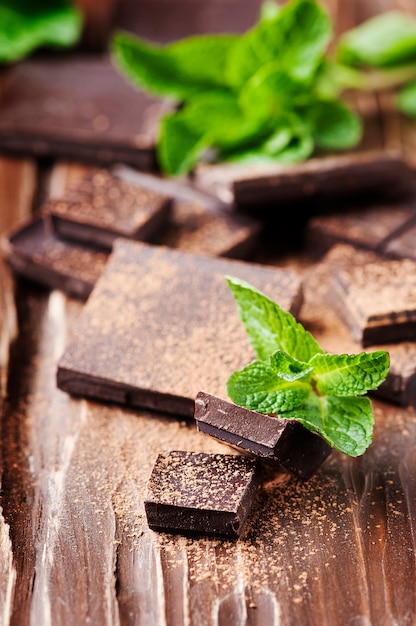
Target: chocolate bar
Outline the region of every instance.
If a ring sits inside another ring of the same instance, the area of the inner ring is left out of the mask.
[[[298,477],[306,480],[311,477],[331,452],[332,448],[319,436],[307,429],[296,421],[258,413],[233,404],[204,392],[198,392],[195,401],[195,411],[194,415],[198,431],[205,433],[240,450],[254,455],[273,466],[280,469],[284,468]]]
[[[104,169],[100,169],[73,185],[63,197],[48,202],[43,208],[43,212],[51,216],[54,229],[58,236],[76,241],[85,242],[95,246],[111,249],[114,239],[119,236],[135,239],[146,240],[154,236],[170,217],[172,202],[171,198],[155,191],[123,181]]]
[[[1,244],[6,261],[15,274],[51,289],[59,289],[71,296],[85,301],[90,294],[96,281],[103,271],[109,253],[105,250],[95,249],[80,243],[73,243],[59,239],[53,231],[50,222],[38,216],[21,224],[3,237]]]
[[[171,220],[167,227],[155,237],[154,242],[158,244],[176,248],[186,252],[207,255],[244,259],[248,258],[255,249],[259,241],[262,225],[259,221],[252,219],[248,216],[209,210],[200,203],[183,201],[174,201]]]
[[[256,461],[243,456],[175,451],[159,453],[148,481],[144,504],[148,524],[151,529],[164,532],[177,532],[194,535],[212,535],[235,539],[240,536],[253,504],[259,484],[259,468]]]
[[[329,251],[320,264],[316,265],[314,272],[309,274],[308,288],[312,289],[314,306],[318,307],[315,315],[319,317],[320,345],[330,352],[359,353],[363,348],[361,343],[354,340],[347,326],[341,322],[343,306],[333,300],[331,289],[328,295],[328,285],[334,272],[342,268],[356,266],[360,267],[372,263],[379,264],[384,258],[369,251],[344,244],[337,244]],[[398,343],[386,344],[382,343],[371,346],[371,350],[385,350],[389,352],[390,358],[390,368],[386,379],[377,389],[370,391],[370,395],[404,407],[416,403],[416,343],[411,341],[402,341]],[[332,307],[325,306],[332,301]],[[336,315],[337,308],[341,310]]]
[[[226,381],[232,372],[241,368],[254,357],[238,313],[237,307],[225,279],[225,275],[233,275],[243,279],[264,292],[284,309],[296,315],[302,303],[302,280],[295,271],[262,266],[241,261],[190,254],[167,248],[119,238],[115,242],[108,263],[83,309],[76,332],[58,364],[57,383],[61,389],[75,395],[87,396],[134,406],[160,410],[193,418],[195,396],[201,388],[226,399]]]
[[[416,262],[409,259],[382,261],[334,269],[329,294],[329,299],[339,316],[349,329],[353,338],[363,346],[416,340]]]
[[[373,251],[379,254],[387,254],[392,256],[393,251],[400,257],[410,256],[406,251],[414,253],[415,247],[402,245],[400,235],[415,223],[416,217],[416,201],[412,201],[387,204],[374,204],[331,214],[313,216],[309,220],[305,230],[305,244],[307,249],[315,258],[323,256],[333,245],[344,243]]]
[[[261,207],[275,208],[276,203],[291,203],[295,201],[328,198],[351,195],[361,192],[401,185],[409,174],[408,168],[399,152],[378,149],[315,158],[289,167],[287,165],[247,166],[227,164],[197,166],[195,173],[195,185],[201,189],[214,190],[221,199],[246,210]]]
[[[0,149],[7,152],[45,157],[72,159],[103,165],[123,161],[141,169],[152,170],[156,169],[155,140],[160,116],[168,105],[137,90],[124,79],[112,64],[109,55],[91,56],[49,56],[44,58],[40,56],[22,61],[9,71],[0,103]]]

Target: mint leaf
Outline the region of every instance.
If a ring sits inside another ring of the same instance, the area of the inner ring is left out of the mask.
[[[80,38],[82,27],[82,17],[80,11],[68,0],[57,0],[49,2],[44,1],[33,2],[21,0],[20,1],[4,0],[0,7],[0,63],[9,63],[14,62],[27,56],[38,48],[45,46],[62,47],[69,47],[75,45]]]
[[[259,359],[266,360],[276,351],[281,350],[300,361],[307,362],[316,354],[323,352],[311,334],[303,328],[290,313],[285,311],[266,296],[244,281],[235,277],[227,276],[226,280],[238,305],[240,316],[247,332],[251,343]]]
[[[157,159],[162,169],[167,173],[173,176],[178,176],[186,173],[193,168],[209,145],[207,140],[193,129],[188,123],[186,117],[179,112],[166,115],[161,121],[160,134],[157,146]]]
[[[308,158],[312,153],[314,149],[314,144],[312,136],[306,127],[295,114],[283,114],[276,123],[275,121],[274,129],[266,139],[254,147],[246,147],[242,150],[223,154],[223,159],[227,161],[237,162],[241,164],[250,165],[263,164],[267,163],[274,164],[278,163],[285,164],[291,164],[300,162]]]
[[[416,81],[409,84],[405,87],[400,90],[396,98],[398,110],[411,117],[416,117]]]
[[[226,61],[231,49],[239,39],[239,35],[227,34],[202,35],[190,37],[164,46],[150,43],[136,36],[119,30],[113,37],[111,48],[113,60],[120,71],[137,86],[157,96],[163,96],[180,101],[189,99],[193,95],[212,89],[217,90],[228,89],[229,85],[225,73]]]
[[[242,36],[230,52],[228,63],[228,76],[231,83],[237,87],[244,85],[263,65],[272,61],[278,61],[282,69],[295,79],[302,81],[310,81],[319,65],[320,61],[332,35],[332,27],[329,17],[319,2],[312,0],[292,0],[280,8],[273,17],[270,11],[268,19],[263,19],[252,29]]]
[[[311,392],[304,404],[299,408],[285,412],[280,417],[297,420],[310,430],[321,436],[330,446],[347,455],[355,457],[363,454],[372,442],[374,422],[372,407],[368,397],[350,397],[340,398],[333,396],[326,396],[320,397]]]
[[[242,88],[240,94],[240,104],[245,111],[256,117],[267,117],[272,116],[275,120],[280,115],[285,112],[293,110],[293,103],[297,96],[306,93],[304,86],[280,68],[278,63],[272,62],[259,69],[254,75]]]
[[[336,56],[342,64],[354,66],[363,66],[386,67],[416,61],[416,21],[412,15],[398,11],[388,11],[372,18],[341,36],[336,49]]]
[[[214,151],[211,156],[215,157],[220,153],[225,153],[238,148],[242,149],[266,133],[265,124],[253,118],[246,118],[241,110],[237,100],[232,94],[213,92],[196,97],[177,111],[166,116],[161,123],[157,154],[159,162],[163,170],[172,175],[184,174],[192,168],[206,151],[211,147]]]
[[[324,149],[331,150],[342,150],[351,148],[357,144],[360,140],[362,135],[362,123],[358,115],[351,110],[343,103],[337,101],[323,100],[315,100],[308,105],[300,109],[300,113],[306,124],[309,128],[317,146]]]
[[[324,438],[331,446],[344,453],[353,456],[361,455],[371,442],[374,419],[370,399],[362,397],[367,391],[376,389],[388,375],[390,360],[388,352],[380,350],[368,353],[334,355],[323,352],[314,339],[290,313],[285,312],[275,303],[244,281],[228,276],[226,280],[238,304],[241,319],[259,358],[229,377],[227,384],[228,395],[235,403],[260,413],[273,414],[277,417],[297,420],[307,428]]]
[[[310,392],[310,385],[300,382],[294,382],[290,383],[277,376],[273,368],[263,361],[255,360],[239,371],[231,375],[227,382],[227,392],[230,398],[237,404],[258,412],[270,414],[290,410],[300,406]]]
[[[270,358],[270,365],[274,370],[278,377],[290,382],[297,380],[306,376],[313,371],[314,367],[306,363],[301,362],[282,351],[276,351]]]
[[[354,396],[363,394],[378,387],[386,377],[388,373],[390,362],[389,353],[380,350],[368,353],[364,352],[357,354],[347,355],[319,354],[312,357],[310,364],[313,368],[313,376],[316,381],[316,387],[319,393],[340,396]]]

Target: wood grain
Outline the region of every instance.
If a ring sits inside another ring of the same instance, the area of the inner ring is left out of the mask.
[[[416,508],[414,496],[416,488],[416,408],[401,408],[374,400],[376,426],[374,442],[365,455],[354,460],[334,452],[313,478],[305,483],[284,474],[267,474],[246,530],[237,542],[154,533],[147,528],[143,506],[144,487],[157,453],[161,450],[230,451],[227,447],[196,431],[194,424],[161,414],[74,399],[56,388],[56,365],[75,328],[83,305],[57,291],[50,292],[21,282],[14,285],[6,269],[0,266],[0,338],[3,369],[0,462],[0,626],[78,626],[85,623],[94,626],[413,626],[416,622],[415,560]],[[325,349],[337,351],[348,344],[347,334],[325,302],[325,267],[303,264],[296,257],[287,263],[302,272],[307,285],[301,319]],[[0,233],[29,213],[40,184],[35,161],[0,158]],[[46,178],[46,195],[59,195],[85,171],[84,166],[60,162]],[[377,4],[328,1],[339,25],[347,25],[372,11]],[[398,141],[397,118],[378,118],[386,147],[409,142],[409,134],[401,123]],[[397,0],[395,5],[414,10],[411,0]],[[10,363],[5,367],[12,343]],[[377,9],[388,6],[379,1]]]

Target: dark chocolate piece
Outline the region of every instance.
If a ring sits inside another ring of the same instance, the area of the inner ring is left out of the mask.
[[[353,338],[364,346],[393,343],[407,340],[412,341],[416,339],[416,262],[409,259],[388,260],[334,269],[329,296],[334,308],[349,329]]]
[[[274,466],[286,469],[297,476],[305,480],[311,477],[331,452],[332,448],[319,436],[307,429],[297,421],[265,415],[244,408],[203,392],[198,392],[195,401],[195,411],[194,415],[198,430],[207,434],[236,448],[254,455]]]
[[[72,296],[85,301],[90,294],[96,281],[102,272],[108,257],[108,251],[92,248],[80,243],[73,243],[59,239],[54,233],[48,221],[39,217],[21,224],[2,238],[2,246],[5,258],[11,268],[15,274],[52,289],[58,289]]]
[[[396,258],[408,258],[416,260],[416,224],[413,219],[413,222],[406,225],[406,227],[399,232],[393,235],[383,246],[381,252],[386,256]]]
[[[258,243],[262,227],[261,223],[247,216],[222,212],[215,212],[207,210],[202,204],[184,201],[176,201],[173,206],[173,215],[170,224],[155,239],[155,243],[179,249],[186,252],[206,255],[245,259],[254,251]]]
[[[32,154],[36,156],[83,160],[106,165],[116,162],[124,162],[143,169],[154,169],[156,165],[154,146],[159,117],[168,105],[137,90],[117,71],[108,55],[102,55],[98,58],[89,56],[53,56],[26,59],[10,69],[0,103],[0,149],[15,153]]]
[[[199,188],[214,190],[223,201],[234,202],[236,206],[246,209],[269,206],[274,209],[276,202],[291,202],[311,198],[316,199],[350,195],[383,187],[400,186],[410,173],[401,153],[388,151],[383,149],[349,153],[309,159],[303,163],[292,165],[243,166],[233,165],[204,165],[196,167],[195,182]]]
[[[195,396],[201,388],[226,399],[226,381],[232,372],[241,368],[254,357],[225,276],[232,275],[242,278],[264,292],[286,310],[296,315],[302,303],[302,280],[293,270],[266,267],[241,261],[188,254],[167,248],[119,238],[115,242],[108,263],[82,311],[77,329],[58,366],[57,382],[60,388],[74,395],[84,395],[193,417]]]
[[[327,287],[330,281],[330,277],[337,268],[351,267],[355,265],[361,266],[371,263],[380,263],[383,259],[374,253],[369,251],[344,244],[336,244],[327,254],[322,261],[309,276],[308,286],[316,298],[322,297],[318,313],[321,345],[330,352],[358,353],[363,349],[362,345],[353,339],[346,324],[339,324],[339,319],[343,315],[341,310],[339,317],[334,314],[331,307],[324,307],[328,300]],[[377,389],[370,392],[372,396],[403,406],[407,406],[416,403],[416,343],[403,341],[395,344],[376,344],[371,346],[371,351],[380,349],[388,351],[390,356],[390,368],[386,379]],[[343,309],[338,300],[339,308]],[[335,302],[332,307],[336,310]]]
[[[134,185],[119,179],[106,170],[100,169],[73,185],[63,197],[50,201],[43,207],[43,211],[51,216],[55,231],[61,237],[111,249],[114,239],[119,236],[145,241],[154,236],[169,218],[172,204],[171,198],[155,191]]]
[[[259,468],[255,460],[243,456],[176,451],[172,451],[158,455],[147,485],[147,490],[144,500],[145,510],[149,527],[158,531],[221,536],[231,538],[239,538],[249,514],[259,485]]]
[[[390,251],[390,240],[396,241],[396,251],[398,241],[396,237],[416,221],[416,203],[408,203],[395,203],[380,205],[373,205],[352,210],[325,215],[318,215],[311,218],[307,225],[305,235],[305,243],[308,250],[316,257],[323,256],[334,244],[345,243],[382,254]],[[398,251],[398,256],[409,256],[407,255]]]
[[[263,226],[262,222],[250,216],[236,213],[232,208],[218,200],[215,196],[199,191],[182,180],[169,179],[133,170],[125,166],[114,166],[113,171],[116,176],[130,183],[158,191],[174,198],[170,223],[153,238],[153,243],[176,248],[188,252],[213,256],[221,256],[244,259],[248,257],[255,249],[258,243]]]

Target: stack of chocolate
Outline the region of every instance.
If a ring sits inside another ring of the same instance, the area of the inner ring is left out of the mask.
[[[149,527],[159,531],[217,535],[232,538],[240,537],[255,501],[257,490],[261,485],[263,463],[278,471],[287,471],[301,479],[306,480],[311,477],[331,452],[331,448],[324,440],[295,421],[260,414],[235,405],[203,391],[196,395],[194,416],[198,431],[207,434],[239,451],[240,455],[196,453],[173,451],[162,453],[157,458],[148,482],[144,504]]]
[[[74,184],[63,196],[46,202],[34,217],[6,234],[2,241],[5,256],[14,273],[51,288],[60,289],[72,296],[86,301],[103,270],[116,238],[146,241],[182,248],[210,255],[238,257],[248,255],[254,247],[260,234],[261,226],[257,220],[223,210],[218,203],[209,202],[208,196],[200,193],[186,196],[183,188],[178,184],[174,187],[153,176],[144,176],[124,168],[117,175],[116,170],[100,168]]]

